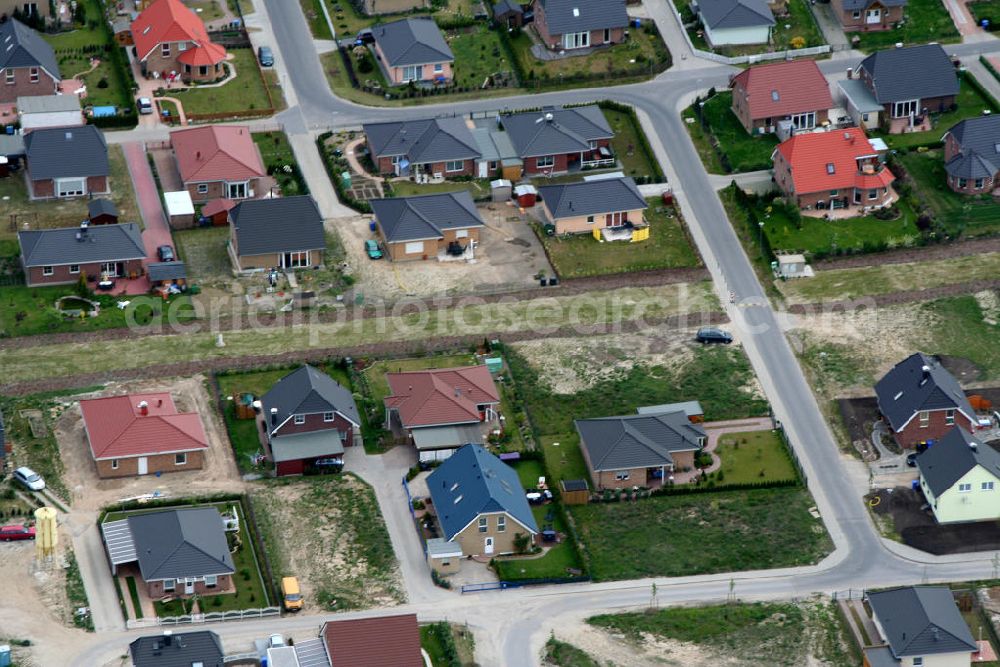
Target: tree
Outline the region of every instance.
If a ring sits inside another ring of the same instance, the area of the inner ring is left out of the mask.
[[[516,553],[522,554],[527,553],[530,542],[530,538],[527,534],[517,533],[514,538],[513,542]]]

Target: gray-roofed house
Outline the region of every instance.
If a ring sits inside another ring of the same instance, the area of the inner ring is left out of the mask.
[[[390,85],[402,85],[410,82],[444,84],[450,83],[453,77],[452,70],[454,56],[435,21],[429,17],[413,17],[374,26],[371,30],[374,37],[373,49]]]
[[[973,653],[978,647],[954,600],[951,590],[945,586],[918,586],[892,589],[867,593],[867,599],[879,637],[871,637],[872,642],[881,640],[882,646],[865,648],[866,665],[878,666],[913,667],[919,665],[946,667],[968,667]]]
[[[706,432],[702,426],[691,422],[684,411],[655,414],[641,414],[576,420],[574,424],[580,437],[581,450],[596,490],[630,488],[634,486],[659,486],[669,479],[672,472],[693,468],[696,454],[706,445]]]
[[[36,129],[50,127],[64,127],[79,126],[85,124],[79,97],[72,94],[23,96],[17,98],[17,108],[22,130],[26,132]]]
[[[882,108],[880,127],[891,133],[900,133],[913,131],[926,131],[932,129],[931,114],[946,112],[956,103],[960,86],[957,70],[940,44],[926,44],[916,46],[893,48],[875,52],[862,60],[857,69],[857,76],[871,92],[876,101]]]
[[[423,175],[441,177],[471,176],[475,174],[475,164],[481,154],[470,130],[462,118],[440,118],[363,124],[362,127],[371,156],[379,174],[386,176],[398,176]]]
[[[305,365],[283,377],[261,398],[261,411],[257,418],[262,443],[279,476],[302,474],[311,469],[342,463],[343,449],[354,445],[359,436],[360,418],[356,404],[350,391],[313,366]]]
[[[625,37],[625,31],[629,21],[624,0],[534,0],[534,27],[543,43],[553,50],[569,50],[621,43]]]
[[[230,236],[229,249],[231,258],[237,270],[247,272],[277,268],[284,269],[296,269],[315,268],[322,265],[326,243],[322,217],[314,200],[307,195],[289,197],[243,200],[229,211]]]
[[[1000,518],[1000,452],[989,444],[985,444],[963,428],[954,428],[938,442],[916,457],[917,466],[920,473],[920,486],[938,522],[942,524],[977,521],[995,521]]]
[[[53,95],[56,91],[61,78],[56,57],[52,48],[38,33],[17,20],[12,18],[0,25],[0,78],[4,82],[0,87],[0,104],[14,103],[20,97],[44,95]]]
[[[918,352],[898,363],[876,383],[875,389],[879,410],[899,445],[905,448],[911,448],[921,443],[932,443],[957,426],[973,431],[976,424],[976,415],[967,397],[954,376],[936,359]]]
[[[631,177],[617,176],[564,184],[544,186],[537,189],[542,202],[542,211],[548,224],[554,225],[556,234],[589,233],[602,240],[641,240],[648,237],[648,226],[642,213],[648,206]]]
[[[76,283],[83,274],[92,282],[104,277],[111,278],[129,278],[141,276],[146,252],[138,225],[132,222],[112,225],[88,226],[19,231],[18,235],[21,251],[21,261],[28,286],[55,285]]]
[[[703,27],[706,40],[713,47],[729,45],[765,44],[770,41],[771,32],[776,22],[767,0],[697,0],[691,5],[699,17]]]
[[[31,199],[68,198],[109,193],[109,165],[106,140],[100,130],[91,124],[78,127],[37,129],[24,136],[27,174]]]
[[[164,632],[163,634],[142,636],[129,644],[129,651],[132,667],[191,667],[197,665],[204,667],[224,667],[224,655],[219,637],[212,631],[202,630],[190,632]]]
[[[499,119],[519,157],[524,161],[525,172],[530,175],[564,173],[574,168],[612,166],[616,163],[609,144],[615,134],[598,106],[590,105],[576,108],[544,107],[540,112],[525,112],[501,115]]]
[[[480,231],[484,224],[468,191],[455,192],[396,198],[375,199],[370,201],[379,238],[394,261],[429,259],[470,258],[474,257],[474,246],[478,244]]]
[[[517,473],[498,458],[477,444],[468,444],[459,449],[428,475],[427,486],[443,537],[448,542],[459,545],[465,556],[488,556],[515,552],[515,539],[519,534],[531,537],[538,533],[538,527]]]
[[[235,570],[226,535],[226,527],[219,510],[214,507],[197,507],[161,511],[131,515],[124,519],[102,523],[101,529],[113,574],[117,575],[120,566],[136,563],[150,598],[159,599],[167,595],[181,596],[231,593],[235,591],[231,577]]]
[[[964,194],[980,194],[992,192],[1000,183],[1000,116],[990,115],[966,119],[953,126],[944,136],[944,159],[948,185],[952,190]]]
[[[481,178],[498,176],[513,182],[519,181],[523,174],[523,166],[524,162],[518,155],[511,142],[507,132],[486,127],[477,127],[471,130],[473,138],[481,155],[477,162],[476,175]]]
[[[865,32],[889,30],[902,20],[908,0],[831,0],[831,7],[845,31],[860,31]]]

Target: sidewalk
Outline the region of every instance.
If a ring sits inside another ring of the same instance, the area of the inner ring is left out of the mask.
[[[966,68],[975,78],[996,100],[1000,101],[1000,82],[986,67],[977,57],[970,57],[963,60],[963,64]],[[996,56],[986,56],[997,70],[1000,71],[1000,57]]]
[[[297,162],[311,194],[315,200],[324,219],[347,217],[356,217],[358,213],[340,202],[330,181],[315,142],[316,138],[310,133],[289,133],[288,138]]]
[[[672,67],[667,71],[719,66],[713,62],[694,57],[680,23],[675,14],[675,10],[671,0],[645,0],[639,8],[630,8],[630,15],[641,17],[645,16],[653,20],[657,27],[672,56]]]
[[[91,513],[69,514],[64,525],[71,535],[73,549],[87,596],[96,633],[120,631],[125,627],[103,545],[96,522],[96,516]]]

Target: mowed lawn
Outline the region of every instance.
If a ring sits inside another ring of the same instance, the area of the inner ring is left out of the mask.
[[[235,68],[238,76],[223,85],[211,87],[197,86],[183,90],[168,90],[167,95],[179,99],[187,115],[212,114],[223,114],[250,111],[266,112],[272,106],[268,96],[268,91],[260,74],[254,49],[248,48],[235,48],[228,50],[232,57],[227,62]],[[274,103],[277,107],[281,96],[280,91],[273,90]]]
[[[732,93],[728,91],[720,91],[703,103],[702,110],[707,129],[698,123],[693,109],[687,109],[683,114],[685,118],[695,118],[695,123],[685,123],[704,161],[708,155],[715,153],[714,159],[710,158],[706,161],[706,166],[709,170],[724,173],[753,171],[772,168],[771,156],[778,142],[774,134],[752,135],[748,133],[732,110]],[[718,143],[718,152],[726,156],[722,158],[711,145],[711,135]]]
[[[655,175],[655,168],[650,162],[656,158],[647,154],[640,139],[642,128],[633,121],[633,117],[626,113],[612,109],[605,108],[601,111],[615,134],[611,141],[611,147],[621,165],[621,169],[626,175],[634,177]]]
[[[932,151],[901,153],[897,156],[913,180],[915,193],[919,200],[930,208],[937,222],[952,236],[977,236],[1000,232],[1000,208],[990,195],[978,196],[968,196],[955,193],[948,187],[942,151]]]
[[[484,25],[472,33],[461,32],[449,37],[448,43],[455,57],[454,80],[456,86],[481,88],[488,77],[501,72],[510,72],[511,66],[505,57],[497,33]]]
[[[773,481],[796,480],[797,473],[778,432],[774,430],[726,434],[721,436],[715,453],[720,458],[722,478],[717,484],[722,485],[759,483],[765,481]]]
[[[899,28],[884,31],[848,33],[849,37],[856,35],[860,38],[859,48],[866,52],[892,47],[897,42],[913,45],[931,42],[941,42],[948,43],[960,41],[959,34],[949,13],[941,0],[909,0],[904,11],[905,20]]]
[[[569,507],[589,556],[592,576],[597,581],[632,579],[659,576],[680,576],[807,565],[817,562],[832,549],[832,543],[820,521],[808,513],[814,502],[805,488],[790,488],[726,491],[687,495],[654,497],[636,502],[615,502]]]
[[[549,547],[543,556],[499,558],[495,561],[496,572],[502,581],[518,581],[548,578],[562,578],[575,575],[583,567],[568,536],[561,542]],[[539,506],[532,506],[532,512],[539,530],[551,529],[565,535],[567,529],[555,505],[550,504]]]

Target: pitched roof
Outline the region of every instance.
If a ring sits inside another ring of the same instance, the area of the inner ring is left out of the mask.
[[[452,424],[480,421],[477,405],[499,403],[499,392],[486,365],[386,373],[390,394],[383,400],[386,407],[398,410],[402,425],[407,428],[425,426]]]
[[[628,27],[628,17],[624,0],[537,0],[544,13],[546,26],[550,35]]]
[[[587,450],[594,471],[673,465],[672,452],[691,451],[701,449],[700,439],[706,436],[704,427],[690,422],[684,411],[656,414],[643,414],[575,420],[574,424],[581,438],[581,443]]]
[[[897,101],[957,95],[959,91],[959,80],[954,65],[942,47],[936,43],[916,46],[889,49],[875,52],[861,61],[859,67],[868,73],[876,100],[881,104]]]
[[[445,538],[450,541],[482,513],[506,512],[532,534],[539,532],[537,525],[516,472],[478,444],[468,444],[459,449],[428,475],[427,484]]]
[[[1000,481],[1000,453],[990,445],[984,444],[960,426],[952,429],[935,444],[916,457],[917,466],[923,479],[936,497],[949,489],[960,479],[977,466],[981,466]]]
[[[990,115],[966,119],[958,123],[947,132],[945,136],[951,135],[959,145],[961,152],[945,164],[946,171],[953,176],[967,178],[988,178],[1000,171],[1000,116]]]
[[[468,190],[462,190],[457,192],[443,193],[397,198],[375,199],[369,201],[374,216],[387,242],[394,243],[417,240],[442,238],[444,230],[480,227],[484,225]]]
[[[741,88],[745,93],[751,118],[769,118],[804,112],[830,109],[833,105],[829,85],[814,60],[798,60],[752,66],[731,79],[731,88]],[[734,95],[739,94],[739,90],[734,90]]]
[[[17,98],[16,105],[20,114],[63,112],[74,111],[81,112],[80,98],[76,95],[70,94],[54,94],[47,95],[21,96]]]
[[[186,6],[179,0],[156,0],[135,18],[131,25],[131,29],[136,48],[136,52],[140,60],[144,60],[160,43],[190,41],[202,46],[209,44],[210,40],[204,25],[195,12]]]
[[[455,60],[453,54],[436,23],[429,17],[413,17],[373,26],[372,31],[375,41],[387,60],[387,65],[394,67],[435,63]]]
[[[791,174],[795,193],[800,194],[819,192],[853,187],[866,188],[888,187],[895,179],[887,167],[867,174],[859,170],[859,158],[876,156],[879,152],[871,143],[862,129],[856,127],[840,130],[797,134],[783,142],[776,149],[791,166]]]
[[[766,0],[697,0],[698,11],[705,25],[711,30],[730,29],[764,26],[774,26],[776,22],[772,12]]]
[[[117,224],[91,226],[84,231],[77,227],[19,231],[18,237],[25,266],[46,266],[143,259],[147,256],[137,223],[121,223]]]
[[[501,115],[500,120],[519,156],[530,157],[580,152],[590,150],[589,141],[612,138],[615,134],[598,106],[591,105],[576,108],[546,107],[539,112],[525,112]]]
[[[423,667],[424,663],[421,653],[419,629],[416,614],[395,615],[361,619],[327,621],[322,626],[320,634],[325,644],[331,663],[337,667]]]
[[[172,261],[170,262],[155,262],[147,264],[147,274],[150,281],[156,281],[173,280],[186,278],[186,267],[184,262],[178,261]]]
[[[200,416],[196,413],[179,413],[169,393],[145,393],[80,400],[80,405],[85,429],[93,457],[97,459],[109,459],[206,449],[208,445],[207,438]],[[147,414],[143,415],[139,405],[144,402],[147,406]]]
[[[9,18],[6,22],[0,25],[0,69],[27,67],[40,67],[57,81],[61,79],[57,60],[52,47],[35,31],[13,18]]]
[[[873,613],[886,635],[886,639],[895,656],[928,655],[953,652],[977,651],[977,645],[960,613],[949,588],[942,586],[908,587],[868,593],[867,597]]]
[[[265,176],[265,170],[259,153],[251,135],[250,128],[245,126],[232,126],[211,125],[174,131],[170,136],[182,182],[233,181],[245,180]]]
[[[237,201],[226,198],[218,198],[210,201],[202,207],[201,214],[209,217],[221,212],[228,212],[237,205]]]
[[[88,217],[92,218],[104,215],[108,215],[116,217],[119,215],[117,207],[111,200],[104,198],[96,198],[88,201]]]
[[[46,128],[36,129],[25,135],[24,140],[29,173],[32,180],[96,176],[109,176],[109,167],[106,141],[100,130],[91,124],[69,128]]]
[[[129,650],[133,667],[191,667],[195,664],[201,664],[205,667],[223,667],[223,652],[220,638],[212,631],[196,631],[189,632],[143,636],[130,643]]]
[[[975,413],[964,392],[955,378],[936,359],[918,352],[897,364],[876,383],[875,390],[880,412],[886,417],[894,430],[901,430],[915,414],[923,410],[958,409],[974,422]]]
[[[499,18],[508,14],[523,15],[523,9],[517,0],[498,0],[493,7],[493,12],[494,18]]]
[[[208,66],[220,63],[226,59],[227,55],[225,48],[218,44],[211,42],[207,42],[193,48],[189,48],[183,52],[178,57],[178,62],[194,67],[199,66]]]
[[[907,5],[907,0],[843,0],[843,9],[847,11],[863,10],[876,3],[888,8],[895,7],[902,7]]]
[[[862,113],[874,113],[881,112],[883,108],[877,101],[872,93],[867,87],[864,81],[854,78],[852,79],[840,80],[836,83],[846,97],[849,104]]]
[[[648,205],[631,177],[621,177],[538,187],[539,195],[555,219],[588,215],[596,215],[614,212],[648,208]]]
[[[272,407],[277,409],[277,425],[282,424],[294,414],[313,414],[327,412],[338,412],[355,425],[361,424],[357,407],[351,392],[318,369],[308,364],[295,370],[278,380],[261,399],[264,416],[270,416]]]
[[[230,210],[229,217],[235,228],[238,249],[240,256],[323,249],[326,243],[322,217],[314,200],[307,195],[289,197],[247,200],[242,201]]]
[[[474,159],[481,156],[470,130],[462,118],[436,118],[363,124],[362,129],[366,136],[369,148],[376,159],[383,156],[405,156],[411,163],[416,164],[454,160]]]
[[[156,580],[213,575],[232,574],[235,570],[225,535],[223,520],[218,510],[212,506],[129,515],[127,521],[135,546],[142,579],[147,582]]]

